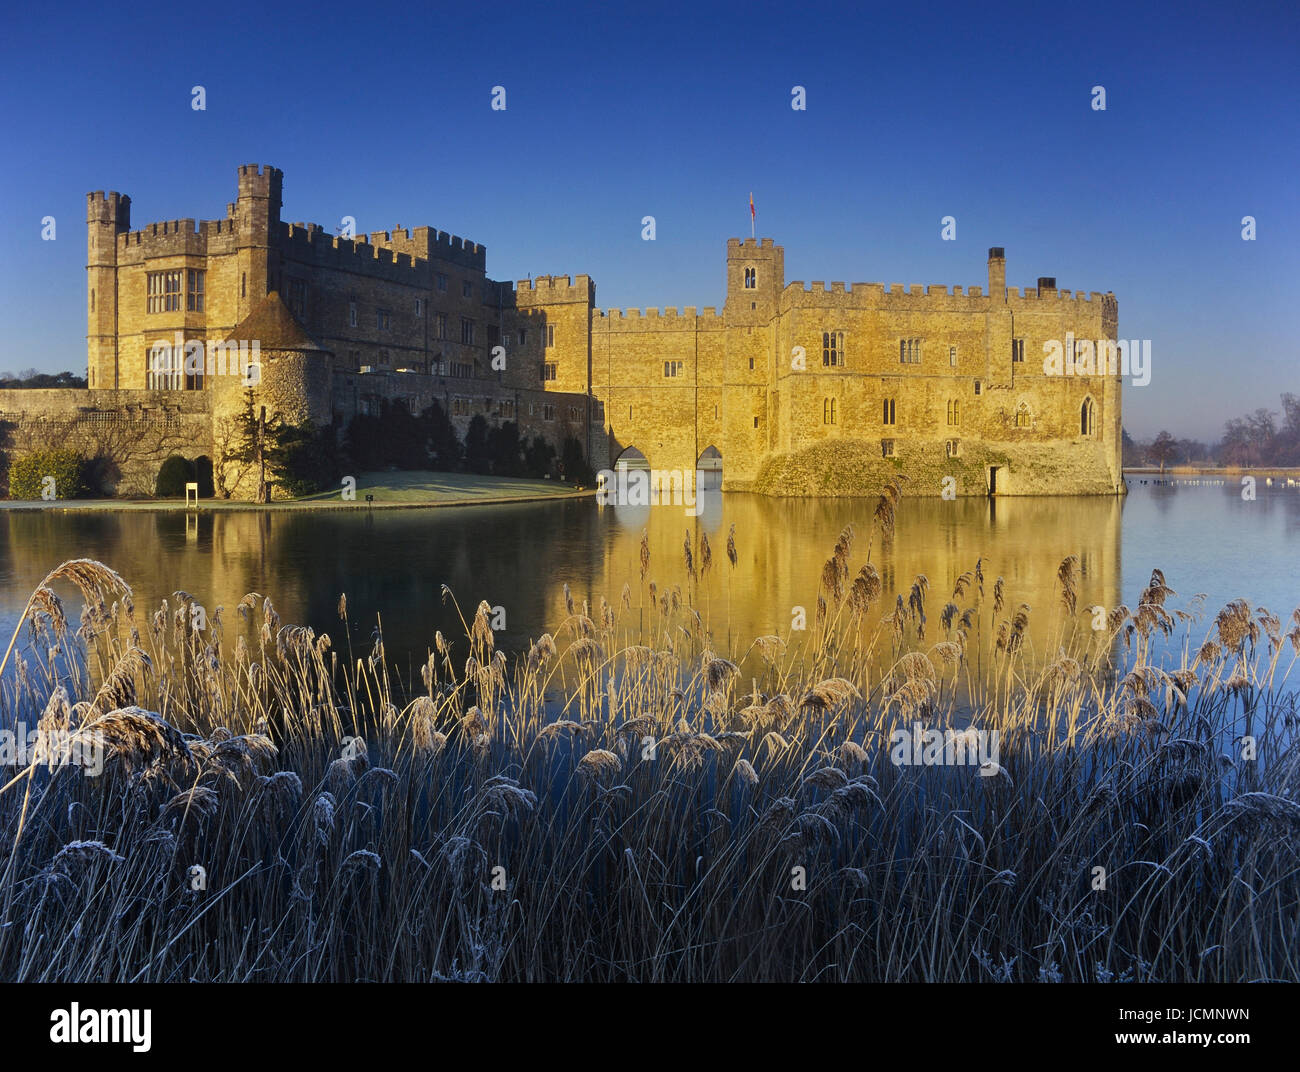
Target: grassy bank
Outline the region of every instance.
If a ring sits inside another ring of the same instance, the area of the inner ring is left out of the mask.
[[[210,498],[199,500],[199,511],[358,509],[380,509],[500,504],[589,495],[595,492],[557,481],[426,471],[393,471],[360,474],[357,478],[354,499],[342,499],[342,489],[291,500],[277,500],[268,504]],[[179,499],[103,499],[99,500],[1,500],[0,509],[46,509],[68,511],[194,510]],[[374,496],[372,502],[366,502],[366,495]]]
[[[282,623],[266,595],[251,592],[230,619],[193,634],[185,592],[154,611],[133,608],[124,582],[98,563],[66,564],[38,591],[3,680],[5,715],[109,747],[102,774],[21,765],[1,795],[0,978],[8,980],[1251,980],[1299,978],[1300,825],[1295,695],[1284,690],[1300,646],[1300,610],[1285,625],[1265,610],[1234,602],[1204,625],[1173,607],[1173,592],[1157,571],[1135,608],[1116,607],[1099,631],[1076,603],[1077,561],[1062,562],[1058,598],[1078,623],[1034,640],[1061,654],[1042,672],[1027,669],[1032,615],[975,562],[950,593],[933,593],[922,576],[877,626],[881,585],[870,555],[893,531],[888,495],[869,534],[845,530],[827,562],[805,642],[765,635],[730,651],[691,594],[703,572],[729,570],[734,550],[689,543],[674,563],[643,558],[640,584],[592,607],[576,605],[516,663],[495,650],[488,605],[466,611],[456,642],[439,635],[417,682],[391,680],[378,629],[371,652],[336,651],[326,635]],[[894,733],[922,723],[961,739],[997,730],[996,756],[977,763],[894,763]],[[1152,663],[1157,638],[1187,638],[1179,666]],[[79,631],[53,593],[69,587],[87,604]],[[52,646],[74,654],[74,670],[59,675]],[[655,607],[651,625],[634,629],[639,605]]]

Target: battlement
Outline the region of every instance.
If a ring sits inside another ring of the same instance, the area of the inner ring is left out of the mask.
[[[529,280],[520,280],[515,285],[515,304],[521,307],[559,303],[581,302],[589,304],[594,301],[595,291],[594,283],[588,275],[582,274],[575,277],[563,276],[539,276]]]
[[[282,194],[283,171],[270,165],[246,164],[238,167],[238,185],[240,197],[249,196],[273,196],[277,198]]]
[[[199,226],[200,233],[209,238],[217,236],[230,236],[236,233],[235,220],[230,218],[225,219],[200,221]]]
[[[135,260],[155,257],[185,255],[202,256],[208,253],[208,239],[217,234],[233,235],[234,231],[233,221],[197,221],[192,218],[152,222],[141,229],[118,233],[118,254],[130,256]]]
[[[774,240],[770,238],[757,239],[753,238],[745,239],[729,238],[727,242],[728,256],[741,251],[752,252],[760,250],[783,251],[783,247],[774,245]]]
[[[913,285],[833,281],[829,283],[822,281],[805,282],[800,280],[786,284],[782,297],[782,309],[798,306],[829,304],[838,306],[864,308],[873,306],[892,307],[902,304],[908,307],[921,308],[935,307],[941,303],[946,307],[968,308],[967,303],[972,299],[983,299],[983,289],[979,286]]]
[[[409,254],[413,259],[436,260],[452,263],[458,266],[482,271],[486,269],[486,247],[467,239],[427,226],[418,227],[411,231],[398,226],[391,231],[373,232],[368,237],[371,245],[381,248],[391,248],[395,252]]]
[[[700,310],[693,306],[689,306],[679,311],[678,307],[615,308],[593,310],[592,329],[596,331],[636,332],[642,331],[677,332],[720,331],[726,328],[726,320],[713,305]]]
[[[1007,288],[1007,300],[1028,301],[1065,301],[1090,303],[1104,301],[1104,296],[1098,292],[1073,291],[1066,289],[1058,289],[1053,286],[1040,286],[1025,286],[1023,293],[1016,287]]]
[[[95,191],[87,194],[87,223],[112,224],[118,232],[129,230],[131,197],[112,191]]]

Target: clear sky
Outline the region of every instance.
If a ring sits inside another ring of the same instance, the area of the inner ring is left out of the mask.
[[[1125,426],[1140,439],[1166,427],[1178,435],[1217,439],[1224,420],[1300,389],[1300,8],[1294,3],[1097,3],[685,4],[441,3],[433,7],[319,0],[311,5],[29,4],[7,16],[0,68],[5,224],[0,272],[1,369],[85,370],[85,193],[110,188],[132,196],[132,222],[225,216],[239,163],[270,163],[285,171],[283,218],[337,228],[342,215],[355,215],[359,232],[429,224],[487,245],[491,277],[590,273],[600,307],[722,305],[725,238],[748,235],[751,189],[760,233],[786,247],[786,280],[985,285],[987,247],[1006,246],[1008,285],[1025,286],[1051,274],[1062,288],[1116,292],[1122,338],[1152,339],[1152,383],[1125,391]],[[656,216],[657,241],[641,241],[642,216]],[[941,217],[956,217],[957,241],[941,241]],[[791,109],[792,86],[806,86],[807,111]],[[1244,215],[1257,218],[1257,241],[1241,240]],[[56,241],[41,241],[42,217],[56,217]],[[192,86],[206,87],[206,111],[191,109]],[[1106,111],[1091,109],[1093,85],[1106,87]],[[490,109],[495,85],[506,88],[506,110]]]

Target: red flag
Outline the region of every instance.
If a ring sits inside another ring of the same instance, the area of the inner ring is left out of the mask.
[[[749,205],[751,213],[751,220],[753,221],[755,218],[755,208],[754,204],[753,195],[751,191]]]

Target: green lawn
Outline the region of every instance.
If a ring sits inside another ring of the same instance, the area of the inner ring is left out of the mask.
[[[446,503],[478,499],[521,498],[572,494],[577,486],[552,480],[497,477],[472,474],[413,470],[363,473],[357,477],[356,502],[365,502],[365,494],[373,494],[375,503]],[[303,498],[301,502],[319,502],[340,500],[340,491],[332,491]]]
[[[504,502],[574,495],[578,486],[557,481],[426,471],[365,472],[358,475],[355,500],[342,500],[342,488],[295,500],[277,500],[263,506],[242,500],[202,499],[199,506],[203,510],[245,510],[319,508],[334,505],[353,508],[366,506],[365,495],[374,495],[373,506],[446,506],[479,502]],[[186,509],[182,499],[142,500],[115,499],[39,501],[0,500],[0,509],[129,510]]]

